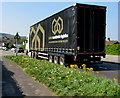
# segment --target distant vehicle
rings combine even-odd
[[[6,47],[2,47],[2,51],[3,50],[7,51],[9,49]]]
[[[9,49],[7,48],[3,49],[6,51]]]
[[[34,58],[41,58],[46,59],[50,62],[58,63],[62,65],[69,64],[80,63],[81,64],[91,63],[91,61],[100,61],[102,56],[103,57],[105,58],[106,53],[105,52],[106,24],[106,8],[105,6],[101,6],[84,4],[80,4],[76,3],[76,4],[61,11],[43,20],[36,23],[30,27],[29,40],[28,38],[30,56]]]
[[[17,49],[15,48],[11,48],[12,51],[15,51]]]
[[[2,50],[6,49],[4,48],[6,47],[2,47]]]
[[[15,49],[15,52],[20,53],[24,53],[24,49],[20,47],[19,47]]]

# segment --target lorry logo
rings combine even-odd
[[[55,18],[52,22],[52,31],[54,35],[58,32],[60,34],[62,32],[63,28],[63,19],[60,17],[58,17],[57,21]]]
[[[34,35],[34,36],[32,40],[32,46],[33,50],[35,45],[35,48],[42,49],[40,50],[44,51],[45,37],[45,32],[42,26],[41,27],[40,23],[35,31],[34,27],[31,28],[30,36],[31,35],[33,31]],[[40,47],[40,43],[41,45],[40,40],[40,39],[38,35],[39,30],[41,32],[43,36],[42,37],[42,47]],[[37,43],[38,41],[38,45],[37,47]]]

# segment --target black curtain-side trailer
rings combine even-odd
[[[77,62],[83,63],[87,63],[93,61],[100,61],[101,56],[105,57],[105,41],[106,21],[106,7],[102,6],[89,5],[83,4],[76,4],[76,5],[69,7],[45,19],[35,24],[30,27],[29,42],[31,57],[48,59],[51,62],[58,63],[62,64],[61,65],[70,63],[69,64]]]

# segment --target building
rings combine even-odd
[[[116,41],[106,41],[106,44],[120,44],[120,42]]]

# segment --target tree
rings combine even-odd
[[[7,47],[8,48],[9,43],[5,43],[4,47]]]
[[[5,43],[4,47],[5,47],[9,48],[7,49],[14,48],[14,45],[11,43]]]
[[[8,46],[9,50],[10,48],[14,48],[14,45],[11,43],[10,42]]]

